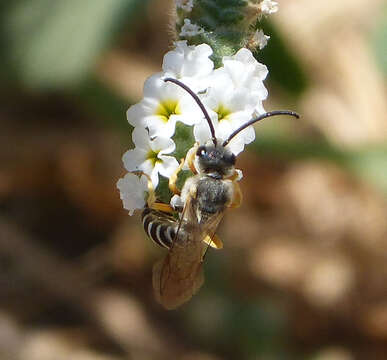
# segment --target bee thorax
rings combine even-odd
[[[232,197],[232,182],[225,180],[221,180],[206,176],[200,179],[197,185],[197,194],[198,208],[203,214],[213,214],[224,211],[226,205]]]

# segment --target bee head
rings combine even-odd
[[[170,78],[165,78],[164,82],[171,82],[179,86],[189,93],[201,109],[210,129],[211,135],[211,140],[204,145],[199,147],[196,154],[196,165],[198,171],[209,175],[216,178],[220,178],[227,177],[233,174],[236,159],[234,154],[226,148],[230,141],[243,130],[257,122],[269,117],[281,115],[287,115],[299,118],[298,114],[292,111],[282,110],[267,112],[254,118],[242,125],[230,134],[226,140],[221,144],[216,137],[215,130],[209,115],[205,107],[198,96],[188,86],[176,79]]]
[[[209,142],[205,145],[199,146],[196,153],[196,160],[195,164],[199,173],[203,173],[215,178],[219,179],[230,176],[234,173],[234,168],[236,160],[236,156],[228,149],[219,144],[215,146],[212,142]]]

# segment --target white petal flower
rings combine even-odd
[[[224,56],[222,60],[224,65],[224,69],[230,74],[236,86],[243,86],[248,88],[254,83],[251,78],[257,79],[262,82],[266,77],[268,73],[268,69],[265,65],[258,62],[254,57],[250,50],[246,48],[241,48],[235,55],[231,56]]]
[[[202,44],[195,46],[188,46],[186,40],[175,42],[175,49],[165,54],[162,67],[166,77],[170,77],[178,79],[195,91],[197,91],[207,88],[206,81],[213,70],[214,66],[213,62],[209,58],[213,52],[210,46],[206,44]]]
[[[192,10],[193,6],[193,4],[194,0],[176,0],[176,7],[181,9],[187,12],[190,12]]]
[[[211,140],[211,135],[209,127],[206,121],[202,121],[202,122],[194,126],[194,136],[196,141],[201,145],[207,144]],[[247,137],[247,135],[243,133],[249,130],[247,129],[240,133],[241,135],[235,136],[230,142],[227,146],[230,150],[232,152],[237,155],[244,150],[245,143],[244,142],[244,137]],[[216,135],[219,140],[222,141],[226,140],[232,131],[231,131],[225,127],[219,125],[219,123],[215,114],[211,112],[211,116]]]
[[[234,131],[250,120],[254,111],[255,103],[255,98],[251,96],[248,89],[241,87],[235,88],[232,80],[228,74],[224,72],[219,72],[211,78],[210,86],[207,92],[202,98],[203,102],[209,110],[210,116],[217,121],[216,137],[221,138],[224,140]],[[240,139],[244,145],[252,142],[255,138],[255,132],[253,127],[251,126],[236,136],[236,139]],[[208,129],[208,124],[204,121],[202,121],[205,125]]]
[[[138,176],[132,173],[127,173],[123,178],[119,179],[116,185],[120,192],[120,197],[123,203],[123,207],[129,211],[129,215],[133,215],[134,210],[144,208],[145,204],[145,194],[147,191],[147,180],[145,176],[138,177]]]
[[[252,39],[254,45],[255,44],[261,51],[267,44],[267,43],[270,38],[270,36],[265,35],[262,29],[260,29],[255,32]]]
[[[259,5],[260,8],[263,15],[267,15],[275,13],[278,11],[278,2],[269,0],[263,0]]]
[[[266,99],[268,94],[267,90],[262,82],[266,77],[268,73],[267,67],[256,60],[250,50],[242,47],[235,55],[223,57],[223,67],[215,70],[214,73],[218,73],[223,72],[228,74],[232,80],[235,88],[245,88],[254,99],[255,103],[254,108],[257,115],[265,112],[263,108],[262,101]]]
[[[181,37],[191,37],[204,33],[204,29],[197,25],[193,23],[191,23],[190,19],[186,18],[184,20],[184,24],[181,28],[179,35]]]
[[[138,126],[149,129],[149,134],[152,138],[156,136],[169,137],[174,135],[176,122],[179,121],[187,125],[192,125],[198,122],[202,119],[203,115],[199,108],[191,96],[177,85],[169,82],[164,82],[161,73],[154,75],[147,79],[144,85],[144,97],[141,102],[129,108],[127,112],[127,117],[130,124],[136,127]]]
[[[125,168],[129,171],[141,171],[150,176],[155,189],[157,187],[159,180],[159,173],[163,176],[169,178],[177,168],[179,164],[174,157],[165,155],[171,153],[175,150],[175,144],[172,139],[164,137],[157,137],[151,140],[147,131],[147,130],[141,127],[136,127],[133,131],[132,135],[133,141],[136,146],[134,150],[128,150],[123,156],[123,161]]]

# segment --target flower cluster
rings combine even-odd
[[[272,14],[278,11],[278,4],[276,1],[268,0],[263,0],[259,5],[259,6],[263,15],[268,15]]]
[[[192,132],[197,144],[205,144],[211,137],[209,126],[203,114],[191,95],[174,83],[164,81],[165,78],[174,78],[180,80],[199,96],[211,119],[218,139],[225,140],[235,130],[255,116],[264,113],[262,102],[267,96],[267,91],[263,83],[268,73],[266,66],[257,62],[249,49],[242,48],[235,55],[223,57],[223,66],[215,69],[211,59],[212,49],[207,43],[189,47],[186,41],[177,41],[174,49],[165,54],[162,67],[163,71],[152,76],[145,81],[143,92],[143,99],[138,103],[130,107],[127,113],[128,122],[134,127],[132,137],[135,148],[127,151],[123,156],[124,166],[129,173],[117,183],[125,207],[131,215],[135,209],[141,209],[145,205],[144,194],[148,190],[144,175],[140,178],[132,173],[145,174],[156,189],[159,183],[159,176],[169,178],[178,167],[178,162],[174,155],[176,154],[176,126],[178,122],[188,127],[193,127]],[[250,126],[233,138],[227,147],[236,155],[243,151],[244,146],[255,139],[254,129]],[[184,2],[188,7],[191,2]]]
[[[176,5],[177,9],[182,9],[183,11],[190,12],[192,10],[193,6],[193,4],[194,0],[176,0]]]
[[[181,37],[191,37],[204,33],[204,29],[197,25],[193,23],[191,23],[191,20],[187,18],[184,19],[184,24],[181,28],[179,35]]]

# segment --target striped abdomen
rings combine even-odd
[[[176,219],[169,215],[165,213],[155,210],[146,207],[142,214],[142,222],[146,233],[154,242],[163,247],[170,249],[172,245],[173,241],[175,237],[176,231],[178,225]]]

